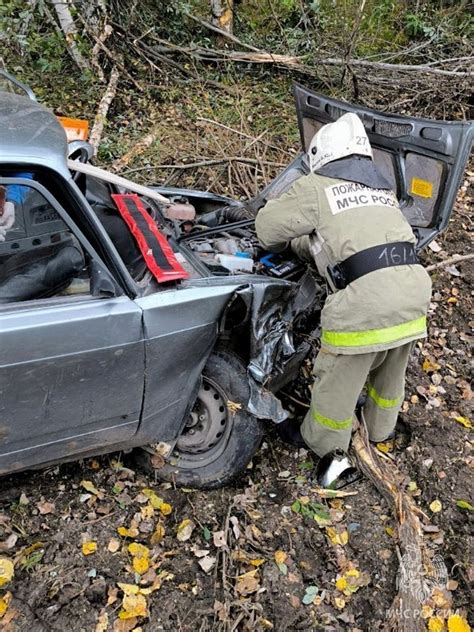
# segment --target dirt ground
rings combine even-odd
[[[282,445],[271,427],[258,453],[240,480],[232,486],[209,493],[176,488],[145,476],[135,465],[132,456],[118,454],[4,478],[0,490],[0,555],[14,561],[14,579],[0,591],[9,606],[0,624],[1,630],[62,631],[148,630],[152,631],[259,630],[381,630],[396,592],[397,546],[393,512],[370,482],[363,480],[351,486],[352,495],[341,498],[322,498],[311,489],[312,459],[307,452]],[[449,611],[467,615],[474,570],[471,554],[472,502],[472,392],[469,386],[473,319],[473,261],[433,271],[434,286],[429,338],[416,346],[409,368],[403,417],[410,435],[409,447],[392,453],[406,476],[406,487],[432,522],[425,535],[432,553],[443,556],[454,600]],[[452,255],[472,252],[472,212],[465,186],[460,194],[449,230],[437,240],[438,252],[429,249],[424,258],[427,264],[438,262]],[[341,559],[354,570],[355,583],[341,573]]]

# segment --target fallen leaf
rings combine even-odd
[[[125,594],[122,603],[122,609],[119,613],[119,618],[124,620],[137,617],[147,617],[148,613],[147,604],[145,596],[141,594]]]
[[[16,544],[18,539],[18,535],[13,533],[8,536],[6,540],[0,542],[0,552],[2,551],[6,551],[12,549]]]
[[[99,492],[99,491],[94,485],[91,481],[86,480],[82,480],[84,481],[81,481],[81,485],[86,491],[99,497],[102,496],[103,498],[103,493]]]
[[[145,520],[149,520],[153,517],[155,510],[151,504],[152,503],[148,503],[148,504],[141,508],[140,511],[141,517]]]
[[[149,567],[149,559],[146,557],[133,557],[132,562],[132,566],[135,572],[141,575],[142,575],[148,571]]]
[[[55,510],[55,504],[51,502],[45,501],[39,501],[36,505],[41,516],[42,515],[46,515],[54,512]]]
[[[422,366],[423,370],[423,371],[427,372],[427,373],[436,371],[441,368],[439,364],[429,359],[425,359]]]
[[[429,506],[430,510],[434,513],[437,513],[441,511],[442,510],[442,506],[441,502],[437,499],[433,501],[432,501]]]
[[[82,552],[84,556],[87,556],[92,554],[96,552],[97,548],[97,542],[93,541],[87,541],[82,544]]]
[[[14,569],[13,562],[9,559],[4,557],[0,557],[0,587],[1,587],[9,583],[12,579],[14,575]]]
[[[150,543],[153,545],[159,544],[163,539],[165,535],[165,530],[164,526],[160,523],[158,523],[155,528],[155,530],[152,535],[150,539]]]
[[[428,621],[428,631],[431,632],[441,632],[445,629],[444,620],[437,616],[433,616],[435,617],[431,617]]]
[[[3,618],[6,612],[7,611],[12,598],[12,593],[8,591],[4,595],[0,596],[0,619]]]
[[[138,537],[139,533],[138,529],[135,527],[127,528],[123,526],[117,528],[117,530],[118,534],[124,537],[128,537],[133,538]]]
[[[330,540],[333,545],[341,545],[343,546],[347,544],[348,540],[348,533],[345,529],[341,532],[338,532],[335,528],[331,527],[327,527],[326,532]]]
[[[199,566],[207,573],[208,572],[213,568],[216,562],[216,558],[211,556],[205,556],[198,561]]]
[[[111,538],[108,544],[107,548],[109,552],[114,553],[118,551],[121,545],[121,542],[116,538]]]
[[[274,555],[275,561],[277,565],[283,564],[286,560],[287,559],[287,555],[284,551],[280,550],[277,550]]]
[[[148,488],[144,488],[142,491],[142,495],[143,494],[148,498],[151,505],[154,509],[161,509],[162,506],[164,502],[152,489]]]
[[[227,545],[225,532],[223,530],[219,531],[213,532],[213,541],[214,545],[218,548],[226,547]]]
[[[171,505],[169,503],[163,502],[160,508],[161,513],[165,516],[169,515],[172,513],[173,509]]]
[[[458,508],[465,509],[470,511],[474,511],[474,506],[469,503],[468,501],[462,500],[457,500],[456,504]]]
[[[103,609],[99,615],[95,630],[95,632],[106,632],[107,629],[109,624],[109,618],[107,612]]]
[[[176,536],[179,541],[184,542],[190,539],[191,536],[196,525],[189,519],[184,519],[178,527]]]
[[[471,628],[467,622],[460,614],[449,615],[448,622],[448,628],[449,632],[470,632]]]
[[[258,569],[253,570],[238,576],[236,580],[236,591],[240,594],[244,596],[251,594],[257,591],[259,587],[258,574]]]
[[[346,603],[345,599],[337,597],[334,598],[334,603],[337,609],[342,610],[345,608]]]
[[[19,499],[19,504],[23,506],[26,506],[30,502],[28,498],[24,492],[22,492]]]
[[[134,556],[142,558],[149,557],[150,552],[148,548],[145,546],[141,544],[134,542],[128,545],[128,551]]]
[[[471,429],[474,427],[472,423],[468,418],[461,416],[458,416],[454,417],[454,420],[462,425],[466,428]]]
[[[318,593],[318,587],[313,585],[311,585],[306,588],[305,593],[302,599],[302,603],[305,605],[309,605],[313,603],[314,600]]]

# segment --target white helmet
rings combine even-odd
[[[367,156],[373,159],[372,149],[363,124],[360,118],[355,113],[346,113],[337,120],[336,122],[324,125],[313,137],[309,147],[308,154],[311,170],[313,172],[325,165],[331,162],[350,155],[358,155]]]

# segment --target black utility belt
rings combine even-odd
[[[410,242],[395,242],[376,246],[363,250],[351,256],[334,266],[328,266],[327,272],[336,289],[343,289],[348,285],[359,278],[376,270],[403,265],[410,265],[419,264],[419,260],[414,245]]]

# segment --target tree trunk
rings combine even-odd
[[[85,70],[90,68],[89,62],[82,54],[77,44],[78,33],[68,5],[66,0],[51,0],[51,3],[54,7],[62,31],[65,37],[68,50],[71,56],[81,70]]]
[[[211,0],[211,21],[213,25],[230,34],[233,34],[233,12],[234,0]]]

